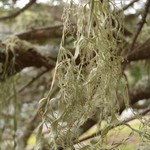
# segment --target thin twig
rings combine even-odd
[[[150,0],[147,0],[146,4],[145,5],[145,9],[143,15],[142,13],[142,18],[138,25],[137,31],[134,36],[131,46],[131,50],[130,48],[131,52],[134,48],[135,43],[143,27],[146,22],[146,18],[149,10],[150,4]]]
[[[81,143],[82,142],[90,139],[101,135],[103,131],[107,128],[108,128],[107,126],[106,128],[104,128],[104,129],[92,134],[92,135],[86,137],[81,139],[74,142],[74,144]],[[121,122],[119,122],[110,126],[109,127],[109,130],[106,132],[108,132],[112,129],[122,125],[126,124],[126,123],[131,121],[137,119],[135,116],[130,118],[129,118]],[[144,111],[143,112],[138,114],[139,115],[143,116],[147,114],[149,111],[150,113],[150,107]]]
[[[9,14],[10,15],[0,17],[0,21],[1,21],[14,18],[18,16],[20,14],[27,9],[37,1],[35,0],[30,0],[29,3],[28,3],[21,9],[16,12]]]
[[[132,1],[128,4],[123,7],[122,10],[125,10],[132,6],[135,2],[140,1],[138,0],[134,0]]]
[[[21,87],[17,92],[18,93],[20,93],[24,90],[34,82],[44,74],[50,70],[48,69],[45,70],[36,76],[37,77],[32,78],[32,80],[28,82],[25,86]],[[8,99],[9,100],[13,98],[14,96],[15,95],[11,95]]]
[[[133,0],[128,4],[123,6],[121,9],[117,10],[117,13],[119,13],[126,10],[130,7],[133,6],[134,3],[140,1],[138,0]]]

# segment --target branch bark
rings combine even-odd
[[[27,40],[32,40],[36,39],[40,40],[38,39],[49,38],[61,38],[62,36],[63,25],[55,25],[57,26],[53,26],[47,27],[39,28],[31,30],[16,34],[16,37],[17,35],[20,39]]]
[[[21,14],[23,12],[36,2],[36,0],[30,0],[29,3],[26,4],[23,8],[18,11],[11,14],[7,16],[4,16],[0,17],[0,21],[4,21],[5,20],[14,18]]]
[[[128,54],[127,54],[126,58],[129,62],[134,61],[142,60],[146,59],[150,59],[150,39],[147,40],[147,41],[140,45],[137,49],[135,47],[135,50],[131,52]]]
[[[30,30],[20,33],[16,34],[16,37],[17,35],[20,39],[29,41],[30,40],[39,40],[37,41],[45,39],[59,38],[62,38],[63,26],[63,24],[58,25],[50,26],[48,27],[38,28]],[[70,28],[70,29],[74,35],[76,36],[76,32],[77,28],[75,24],[72,24]],[[127,36],[131,36],[132,34],[128,29],[124,27],[124,35]],[[68,35],[70,35],[69,32]]]
[[[147,17],[150,5],[150,0],[147,0],[146,4],[145,5],[145,9],[143,15],[142,13],[142,18],[138,25],[138,27],[137,31],[134,36],[133,39],[131,46],[131,52],[133,50],[134,46],[139,35],[146,21],[146,17]]]
[[[56,61],[51,58],[51,57],[46,55],[42,55],[39,51],[39,50],[29,43],[20,39],[16,37],[11,37],[1,42],[0,43],[0,63],[4,64],[3,65],[3,69],[1,73],[1,75],[8,76],[10,76],[22,70],[23,68],[33,66],[38,68],[43,67],[50,69],[54,68]]]
[[[132,6],[133,6],[134,3],[140,1],[138,0],[133,0],[128,4],[126,5],[121,9],[125,10]]]

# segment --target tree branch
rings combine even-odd
[[[27,31],[26,31],[15,35],[18,36],[20,39],[27,40],[41,39],[46,38],[61,38],[62,36],[63,25],[56,25],[54,26],[39,28]]]
[[[150,92],[149,88],[145,87],[143,87],[144,85],[141,87],[131,88],[133,89],[129,91],[129,104],[131,107],[136,103],[141,100],[146,100],[144,99],[148,100],[150,97]],[[125,102],[121,103],[120,102],[120,107],[119,111],[120,115],[126,107],[124,103]],[[141,82],[143,82],[142,80]]]
[[[97,132],[91,135],[81,139],[77,141],[75,141],[75,144],[80,143],[82,142],[90,139],[101,135],[104,130],[106,129],[107,131],[108,132],[113,129],[117,127],[125,124],[137,118],[137,117],[134,116],[134,117],[129,118],[121,122],[117,122],[116,124],[113,124],[105,128],[104,129]],[[138,116],[141,115],[139,116],[143,116],[150,112],[150,108],[147,109],[143,111],[143,112],[138,114]]]
[[[1,75],[8,76],[10,76],[22,70],[23,68],[33,66],[38,68],[43,67],[44,67],[48,69],[52,69],[55,65],[56,61],[51,58],[51,57],[46,55],[42,55],[39,51],[39,50],[29,43],[25,41],[21,40],[16,37],[11,37],[3,41],[1,41],[0,46],[0,63],[4,64],[3,65],[3,72],[1,72]]]
[[[149,39],[145,42],[135,50],[131,52],[128,54],[127,54],[126,58],[129,62],[134,61],[148,59],[150,59],[150,39]]]
[[[146,18],[149,10],[150,4],[150,0],[147,0],[146,4],[145,5],[145,9],[143,14],[142,17],[141,21],[139,22],[137,31],[134,36],[133,39],[131,46],[131,52],[133,50],[134,46],[139,35],[143,27],[145,22],[146,22]]]
[[[122,10],[125,10],[132,6],[134,3],[140,1],[138,0],[132,0],[131,2],[123,7]]]
[[[62,38],[63,25],[61,24],[62,25],[57,25],[46,27],[38,28],[30,30],[20,33],[16,34],[16,37],[17,35],[20,39],[29,41],[30,40],[42,40],[48,38],[48,39],[55,38]],[[131,36],[132,34],[127,28],[123,27],[125,37],[126,36]],[[70,27],[70,29],[75,36],[76,34],[76,25],[74,24],[73,23]],[[68,35],[70,35],[69,33]]]
[[[25,90],[26,88],[36,81],[38,80],[36,79],[38,79],[44,74],[50,70],[47,69],[43,71],[36,76],[37,77],[32,78],[32,80],[30,81],[22,87],[17,91],[18,94]],[[14,93],[13,95],[11,95],[8,99],[8,101],[14,97]]]
[[[23,12],[36,2],[36,0],[30,0],[29,3],[26,4],[23,8],[18,11],[11,14],[7,16],[4,16],[0,17],[0,21],[1,21],[14,18],[21,14]]]

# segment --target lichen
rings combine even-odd
[[[100,122],[104,119],[108,121],[111,115],[113,117],[115,116],[115,112],[118,108],[116,104],[118,104],[117,99],[116,90],[118,86],[121,75],[121,67],[122,57],[117,55],[118,50],[117,41],[117,36],[119,35],[121,28],[121,14],[116,14],[115,12],[116,8],[114,3],[115,2],[111,1],[111,7],[108,0],[102,2],[97,0],[87,1],[81,1],[77,4],[72,0],[71,0],[66,7],[64,11],[63,17],[64,27],[62,39],[54,76],[52,86],[49,94],[45,100],[47,103],[46,107],[43,107],[44,111],[43,115],[43,119],[50,124],[51,136],[50,134],[52,149],[56,149],[56,145],[61,145],[64,149],[72,148],[74,144],[73,140],[78,138],[79,134],[78,129],[86,120],[94,115],[97,109],[98,109],[102,112],[99,116],[98,122]],[[76,42],[75,40],[74,45],[75,52],[72,55],[71,51],[66,48],[65,43],[66,38],[65,37],[69,31],[72,17],[74,17],[75,22],[77,26]],[[59,93],[60,97],[58,104],[58,110],[57,112],[52,109],[48,109],[49,105],[49,101],[52,99],[51,95],[51,91],[56,80],[60,89]],[[88,147],[88,149],[92,149],[103,148],[99,146],[102,144],[95,144]],[[103,138],[107,137],[104,133]],[[65,123],[65,126],[62,126],[62,123]],[[124,95],[127,95],[126,91]]]

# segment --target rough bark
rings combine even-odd
[[[14,36],[0,42],[0,62],[2,65],[3,70],[2,70],[1,74],[2,76],[4,72],[6,76],[10,76],[18,72],[27,67],[31,67],[31,66],[39,68],[42,67],[46,67],[44,68],[50,69],[54,68],[55,64],[56,61],[51,58],[50,56],[44,55],[35,47],[33,45]]]

